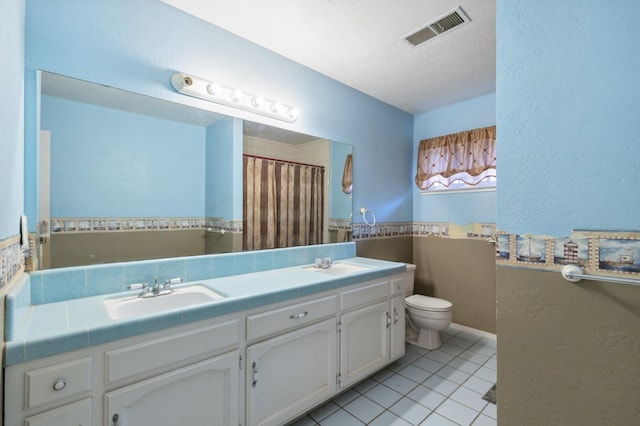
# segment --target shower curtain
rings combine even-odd
[[[303,164],[252,156],[243,155],[243,250],[255,250],[317,244],[322,244],[324,199],[324,167]]]

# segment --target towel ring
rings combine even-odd
[[[360,212],[363,218],[363,221],[369,226],[375,226],[376,222],[376,219],[374,213],[370,210],[363,207],[361,209],[360,207]],[[369,213],[371,217],[372,222],[368,222],[366,214]]]

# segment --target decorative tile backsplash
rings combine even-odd
[[[196,218],[192,217],[182,218],[160,218],[154,217],[152,218],[52,218],[51,223],[51,233],[58,233],[103,232],[119,232],[171,230],[202,229],[223,230],[233,232],[243,232],[242,220],[225,220],[222,218]]]
[[[24,269],[24,256],[23,254],[19,236],[0,241],[0,288],[4,287],[20,274]]]
[[[463,226],[449,223],[439,222],[405,222],[401,223],[378,223],[374,226],[370,226],[365,224],[353,224],[353,239],[356,240],[402,236],[433,236],[455,238],[490,239],[495,238],[495,224],[481,223],[466,225]]]
[[[550,270],[561,270],[564,265],[571,264],[580,265],[586,272],[593,271],[606,273],[640,275],[640,231],[575,231],[572,236],[555,238],[544,236],[510,234],[496,230],[495,224],[485,223],[478,223],[466,225],[459,225],[448,223],[404,222],[406,223],[379,223],[374,226],[359,224],[353,224],[353,240],[358,241],[370,239],[404,236],[432,236],[450,238],[484,239],[495,243],[497,263]]]
[[[640,274],[640,231],[575,231],[571,237],[553,238],[529,235],[517,235],[498,232],[496,247],[496,258],[498,263],[534,267],[544,269],[560,270],[564,265],[573,264],[580,266],[587,271],[597,271],[605,273],[631,274],[635,275]]]

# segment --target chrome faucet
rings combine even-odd
[[[332,261],[331,258],[327,257],[325,257],[322,261],[321,266],[323,269],[327,269],[332,265]]]
[[[141,292],[138,297],[152,297],[169,294],[173,292],[172,285],[177,284],[182,282],[182,278],[175,278],[167,280],[165,283],[158,283],[158,278],[154,278],[154,284],[151,288],[147,283],[138,283],[129,285],[127,289],[136,290],[140,288]]]

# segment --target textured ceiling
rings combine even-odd
[[[246,39],[405,111],[416,114],[495,91],[495,0],[232,0],[162,0],[165,2]],[[403,39],[428,23],[450,12],[459,5],[471,19],[470,23],[450,31],[415,48]]]

